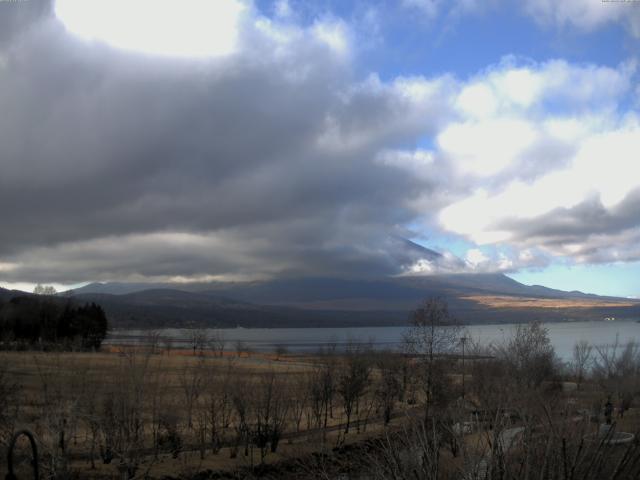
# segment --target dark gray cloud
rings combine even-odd
[[[241,52],[226,58],[203,60],[168,59],[124,52],[74,39],[53,19],[12,40],[1,52],[0,73],[0,204],[4,206],[0,242],[0,261],[6,281],[78,282],[99,279],[264,275],[305,273],[362,275],[399,272],[416,254],[403,252],[403,244],[391,240],[415,215],[406,203],[425,189],[408,171],[374,161],[380,149],[413,143],[418,132],[432,130],[436,113],[446,108],[438,94],[441,83],[434,81],[433,91],[417,100],[408,95],[404,85],[355,84],[347,63],[306,31],[296,38],[295,47],[278,53],[258,29],[245,28]]]
[[[0,49],[12,42],[15,37],[22,34],[51,13],[52,9],[52,4],[50,0],[32,0],[28,1],[6,1],[0,2]]]
[[[241,22],[237,52],[230,56],[190,59],[143,55],[77,39],[54,19],[22,13],[0,21],[7,30],[0,37],[0,203],[3,217],[0,232],[0,280],[7,282],[77,282],[99,280],[159,281],[255,278],[288,275],[370,275],[467,271],[515,271],[524,267],[547,265],[555,255],[582,262],[632,261],[640,258],[637,178],[628,156],[637,144],[638,118],[626,103],[638,80],[634,61],[613,68],[554,61],[522,64],[510,57],[464,81],[446,75],[439,77],[355,78],[348,39],[339,38],[346,26],[339,21],[307,26],[270,23],[251,8]],[[470,247],[463,260],[445,251],[439,256],[403,242],[401,238],[433,234],[468,238]],[[575,174],[580,187],[567,198],[566,179]]]
[[[608,209],[602,203],[599,196],[594,195],[572,208],[558,208],[538,218],[534,221],[512,220],[503,221],[495,227],[518,233],[511,241],[528,246],[544,245],[554,253],[573,257],[583,263],[603,263],[623,261],[638,261],[640,249],[636,247],[640,238],[638,228],[640,224],[640,187],[630,192],[620,204]]]

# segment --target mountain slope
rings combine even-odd
[[[229,299],[215,295],[164,289],[154,289],[123,295],[97,294],[86,293],[72,296],[79,302],[95,302],[103,306],[113,326],[133,328],[160,327],[219,327],[232,328],[237,326],[248,327],[321,327],[356,326],[401,325],[406,323],[406,312],[386,312],[368,311],[358,312],[336,311],[309,311],[295,308],[250,304]]]
[[[79,288],[63,292],[66,295],[76,295],[88,293],[97,294],[122,295],[154,289],[172,289],[173,285],[167,284],[137,283],[105,282],[107,283],[94,282]]]
[[[640,318],[640,303],[624,299],[608,298],[576,292],[565,292],[537,286],[526,286],[502,274],[452,275],[386,278],[377,280],[318,278],[280,279],[262,282],[232,283],[216,283],[189,285],[190,291],[171,285],[92,284],[68,294],[83,302],[94,301],[103,305],[114,325],[132,327],[165,326],[284,327],[405,325],[411,312],[425,298],[438,296],[446,299],[453,314],[465,323],[491,323],[532,321],[597,320],[605,317]],[[119,294],[100,293],[107,291],[124,291],[129,293]]]
[[[0,288],[0,300],[7,300],[11,298],[13,296],[12,291],[6,289]]]
[[[121,295],[150,290],[165,289],[222,295],[247,302],[270,305],[288,305],[312,302],[343,301],[347,299],[368,299],[375,300],[379,303],[390,302],[389,305],[405,302],[413,303],[427,296],[438,295],[442,296],[478,293],[482,292],[504,295],[514,295],[547,298],[600,298],[595,295],[578,292],[567,292],[540,286],[528,286],[520,283],[503,274],[497,273],[487,274],[454,274],[444,275],[391,277],[374,280],[368,279],[350,279],[319,277],[280,279],[260,282],[224,283],[164,284],[140,283],[93,283],[65,293],[76,295],[88,293],[99,293]]]

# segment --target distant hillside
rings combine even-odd
[[[147,290],[160,289],[173,289],[182,290],[179,286],[171,284],[137,283],[131,283],[111,282],[105,283],[95,282],[76,289],[63,292],[66,295],[73,295],[91,293],[117,295],[123,295]],[[191,288],[187,288],[186,291],[191,291]]]
[[[551,289],[539,286],[526,286],[502,274],[462,274],[454,275],[399,277],[374,280],[327,278],[280,279],[262,282],[193,284],[189,285],[108,283],[92,284],[64,294],[103,305],[113,325],[125,327],[194,326],[295,327],[401,325],[406,324],[412,310],[425,298],[436,296],[446,298],[453,314],[466,323],[495,323],[541,321],[596,320],[606,317],[640,318],[640,302]]]
[[[400,279],[415,288],[437,290],[443,290],[458,295],[462,293],[487,293],[505,295],[513,295],[530,297],[549,298],[602,298],[596,295],[586,294],[578,291],[568,292],[536,285],[528,286],[520,283],[504,274],[496,273],[486,274],[456,274],[448,275],[404,277]]]
[[[528,286],[520,283],[503,274],[493,273],[491,274],[462,274],[396,277],[373,280],[368,279],[310,278],[279,279],[261,282],[172,284],[132,283],[93,283],[66,293],[71,294],[98,293],[120,295],[150,290],[175,290],[222,295],[247,302],[268,305],[289,305],[310,302],[343,302],[347,299],[365,299],[380,304],[388,303],[388,309],[395,309],[397,305],[410,306],[429,295],[456,296],[481,292],[505,295],[516,295],[546,298],[601,298],[595,295],[557,290],[541,286]]]
[[[23,292],[18,291],[14,290],[11,290],[0,288],[0,300],[6,301],[18,295],[21,295],[25,293]]]
[[[257,305],[236,301],[211,294],[164,289],[154,289],[122,295],[96,294],[86,293],[72,296],[82,302],[95,302],[104,307],[112,325],[116,327],[142,328],[153,327],[221,327],[232,328],[238,326],[247,327],[328,327],[351,326],[401,325],[406,323],[407,317],[406,312],[388,312],[366,311],[360,312],[338,311],[309,311],[295,308]]]

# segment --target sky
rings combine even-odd
[[[501,272],[525,283],[618,296],[640,297],[640,3],[593,0],[402,0],[373,2],[354,0],[58,0],[48,9],[44,1],[0,2],[0,286],[29,289],[38,282],[63,288],[95,281],[175,282],[238,281],[301,276],[364,277]]]

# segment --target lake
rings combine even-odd
[[[284,347],[290,352],[311,353],[328,344],[335,344],[340,348],[351,342],[371,343],[376,349],[396,349],[401,346],[406,327],[361,327],[357,328],[309,328],[247,329],[243,328],[225,329],[208,329],[210,338],[216,331],[226,340],[226,350],[233,350],[237,342],[242,342],[252,350],[261,352],[272,351],[278,346]],[[630,320],[548,323],[544,325],[549,331],[550,339],[559,357],[564,360],[570,360],[574,343],[584,339],[595,346],[614,343],[618,334],[621,343],[626,343],[633,339],[640,341],[640,323]],[[500,324],[498,325],[474,325],[466,327],[466,335],[484,344],[503,342],[509,338],[516,328],[516,324]],[[113,330],[108,337],[105,344],[143,344],[149,333],[141,330]],[[161,336],[172,338],[174,347],[189,347],[190,329],[162,329],[158,331]]]

